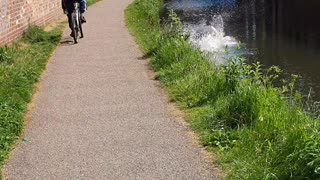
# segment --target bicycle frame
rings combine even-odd
[[[75,44],[76,43],[78,42],[79,33],[80,31],[80,38],[83,38],[82,23],[81,25],[80,14],[80,4],[78,2],[74,1],[73,5],[73,7],[74,5],[73,10],[71,14],[72,26],[72,32]]]
[[[73,3],[74,7],[74,12],[77,25],[78,27],[80,23],[80,16],[79,18],[80,10],[80,4],[77,2],[75,2]]]

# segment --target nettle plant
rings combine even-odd
[[[164,30],[165,34],[166,34],[170,37],[176,37],[174,38],[182,37],[183,35],[183,25],[180,19],[176,13],[172,10],[170,10],[169,13],[168,18],[165,23],[165,27]]]
[[[278,79],[283,71],[278,67],[276,66],[271,66],[271,67],[264,70],[260,62],[257,62],[252,64],[248,64],[246,63],[246,59],[240,56],[236,55],[227,60],[228,62],[226,66],[224,68],[224,72],[226,76],[226,80],[227,82],[230,86],[230,91],[232,92],[235,88],[238,82],[242,81],[243,80],[249,81],[251,84],[261,86],[266,88],[270,87],[274,87],[274,81]],[[289,84],[290,86],[290,91],[293,88],[297,79],[293,79],[295,80]]]

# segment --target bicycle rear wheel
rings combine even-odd
[[[79,43],[78,42],[78,30],[77,25],[78,27],[77,22],[77,18],[75,13],[72,13],[72,17],[71,19],[72,23],[71,21],[72,26],[71,31],[72,29],[72,34],[74,41],[75,44]]]
[[[80,13],[78,14],[79,20],[79,26],[80,38],[83,38],[84,37],[83,32],[82,26],[82,22],[81,18]]]

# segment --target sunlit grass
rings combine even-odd
[[[48,32],[43,31],[41,28],[35,27],[30,27],[23,35],[20,40],[19,40],[8,47],[4,47],[0,48],[0,117],[0,163],[2,163],[16,138],[20,133],[23,127],[23,117],[27,109],[27,105],[31,98],[34,91],[33,84],[38,81],[41,73],[45,68],[46,63],[50,55],[60,40],[61,33],[64,25],[58,24],[52,31]]]
[[[311,117],[305,109],[305,99],[294,88],[296,79],[295,75],[281,86],[275,87],[272,82],[278,77],[281,72],[277,67],[272,67],[268,70],[262,70],[260,64],[250,65],[246,64],[244,58],[236,56],[228,59],[228,66],[220,66],[214,65],[198,50],[193,48],[179,33],[179,24],[174,13],[169,20],[160,27],[160,12],[162,1],[136,0],[126,11],[126,22],[129,29],[136,39],[143,52],[149,57],[149,62],[155,71],[157,80],[159,79],[167,91],[170,97],[186,114],[191,126],[199,135],[203,145],[209,147],[214,153],[219,155],[219,163],[223,168],[227,179],[315,179],[320,178],[320,145],[319,120]]]
[[[35,89],[34,88],[34,84],[39,81],[41,74],[46,67],[47,61],[58,44],[60,40],[62,32],[65,26],[66,22],[61,20],[56,22],[44,31],[44,28],[31,26],[19,39],[8,46],[0,47],[0,164],[2,165],[9,152],[23,129],[23,124],[24,116],[27,110],[28,103],[30,102]],[[88,0],[89,6],[98,0]]]

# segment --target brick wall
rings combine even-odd
[[[62,14],[61,5],[61,0],[0,0],[0,45],[8,43],[12,41],[18,37],[27,29],[30,24],[34,25],[38,25],[40,26],[45,24],[53,20],[58,17]]]

